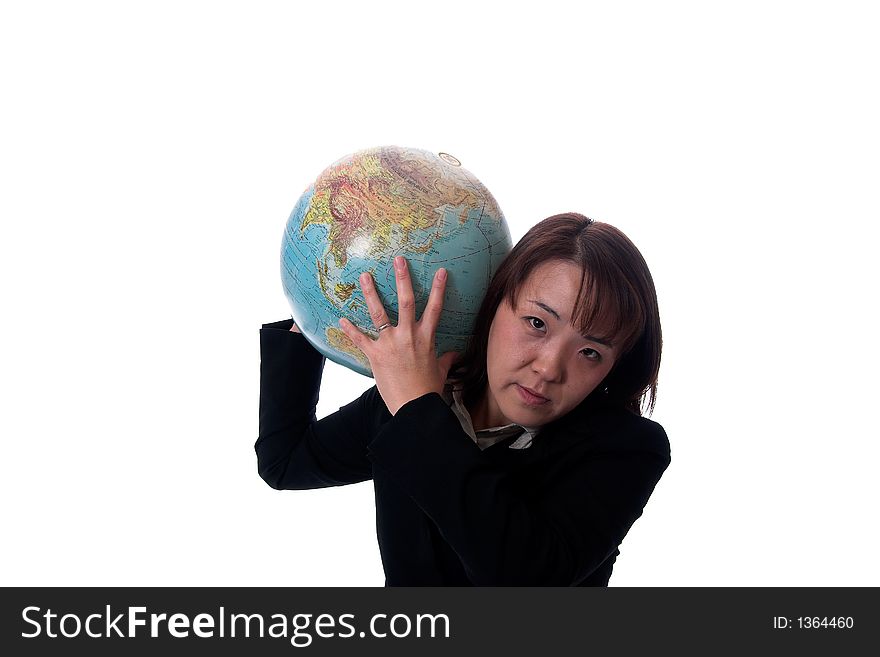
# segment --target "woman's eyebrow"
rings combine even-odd
[[[540,307],[547,312],[553,315],[557,320],[561,319],[559,314],[553,309],[540,300],[529,299],[528,301]],[[588,335],[582,335],[586,339],[595,342],[609,348],[612,348],[612,344],[606,340]]]
[[[529,303],[530,302],[542,308],[547,312],[551,314],[558,320],[560,320],[560,317],[558,313],[547,305],[541,301],[537,300],[529,299]]]

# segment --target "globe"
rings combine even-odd
[[[345,316],[362,331],[378,338],[357,279],[362,272],[370,272],[393,325],[398,317],[394,256],[401,255],[407,259],[416,303],[416,319],[420,318],[426,304],[435,270],[444,266],[448,274],[443,310],[436,332],[436,353],[463,352],[472,333],[477,312],[494,272],[512,247],[508,225],[494,197],[478,179],[449,154],[386,145],[361,151],[343,157],[326,168],[299,198],[285,226],[281,250],[281,279],[294,321],[310,344],[328,359],[361,374],[372,377],[369,361],[339,327],[338,320]]]

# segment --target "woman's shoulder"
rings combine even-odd
[[[580,443],[593,450],[626,452],[630,451],[649,452],[668,460],[671,452],[670,444],[664,427],[656,421],[636,414],[626,409],[607,406],[584,409],[578,413],[572,413],[556,426],[556,430],[568,440]]]
[[[632,437],[635,442],[637,447],[641,449],[647,449],[667,458],[670,458],[671,449],[667,434],[663,426],[658,422],[646,417],[637,415],[628,411],[622,411],[630,417],[626,419],[632,426],[631,433]]]

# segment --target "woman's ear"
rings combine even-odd
[[[609,371],[597,387],[598,390],[602,391],[603,394],[609,394],[609,382],[612,378],[615,371],[621,359],[615,359],[614,363]]]

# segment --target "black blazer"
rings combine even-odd
[[[262,325],[259,436],[255,446],[260,476],[275,489],[309,489],[374,480],[378,539],[387,585],[542,585],[606,586],[623,537],[641,513],[670,459],[670,446],[661,425],[623,410],[604,407],[598,392],[564,417],[543,427],[529,449],[508,449],[512,437],[481,451],[463,430],[457,417],[438,393],[430,393],[407,403],[392,417],[375,386],[333,414],[317,421],[315,411],[325,359],[299,334],[290,332],[291,320]]]

